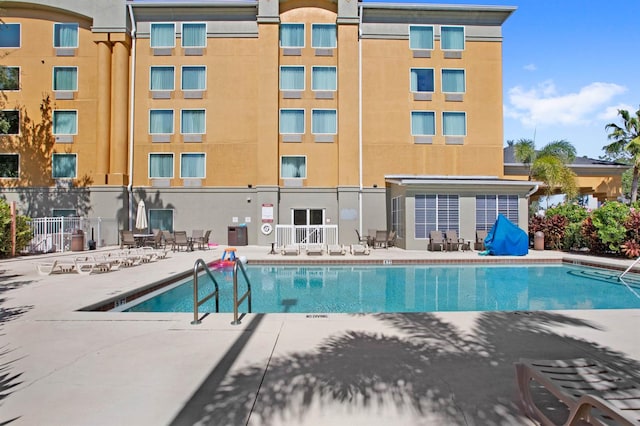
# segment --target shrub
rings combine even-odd
[[[543,232],[545,237],[545,247],[559,250],[563,248],[563,241],[565,237],[565,232],[568,222],[567,218],[561,215],[555,215],[551,216],[543,216],[545,217],[536,216],[532,217],[529,224],[529,228],[530,236],[539,231]]]
[[[624,225],[624,223],[629,214],[630,210],[629,206],[619,202],[608,202],[592,212],[592,221],[601,242],[612,252],[619,253],[621,245],[626,239],[627,230]]]
[[[581,224],[589,215],[589,210],[586,208],[576,203],[564,203],[547,209],[546,214],[548,216],[560,215],[566,217],[569,224]]]
[[[11,218],[10,207],[4,200],[0,199],[0,257],[6,257],[11,255],[12,248],[11,245]],[[29,224],[29,218],[21,215],[17,215],[16,220],[16,253],[22,251],[29,243],[32,237],[31,230]]]

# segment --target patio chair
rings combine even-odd
[[[208,245],[211,232],[213,232],[211,230],[207,230],[202,237],[195,239],[194,238],[194,243],[197,243],[200,250],[209,249],[209,245]]]
[[[375,234],[374,247],[384,248],[388,248],[388,234],[386,230],[377,230]]]
[[[329,244],[327,248],[327,253],[330,255],[344,255],[346,254],[346,250],[343,245],[333,244]]]
[[[390,247],[394,247],[396,243],[396,231],[390,231],[387,238],[387,246]]]
[[[324,246],[325,245],[321,244],[311,243],[313,244],[307,244],[306,248],[305,249],[307,255],[322,255],[324,250]]]
[[[640,383],[596,361],[582,358],[565,360],[521,360],[515,364],[518,389],[526,414],[530,417],[539,421],[543,426],[558,424],[546,416],[541,408],[535,404],[531,390],[531,382],[534,381],[553,395],[568,408],[569,414],[565,424],[570,425],[580,424],[603,425],[617,424],[622,425],[640,425]]]
[[[429,242],[428,249],[431,251],[443,251],[445,248],[445,241],[441,231],[433,230],[435,231],[430,231],[429,238]]]
[[[369,245],[370,241],[370,237],[368,236],[361,236],[358,230],[359,229],[355,229],[356,235],[357,233],[358,243],[361,244],[365,244]]]
[[[164,243],[163,242],[163,232],[158,230],[155,234],[153,238],[145,241],[144,246],[151,247],[157,249],[162,247]]]
[[[446,251],[458,251],[462,247],[463,247],[465,243],[463,239],[458,237],[457,231],[453,230],[445,230],[446,246]]]
[[[485,246],[484,241],[487,236],[488,232],[487,230],[477,230],[476,233],[476,239],[474,245],[474,250],[480,251],[484,251],[485,250]]]
[[[192,241],[189,241],[186,231],[174,231],[174,239],[172,247],[172,251],[180,251],[180,247],[185,247],[185,251],[193,248]]]
[[[120,230],[120,247],[121,249],[127,247],[136,247],[137,243],[135,239],[133,231],[125,230]]]
[[[370,253],[369,247],[367,245],[359,244],[352,244],[350,248],[351,254],[354,255],[369,255]]]
[[[197,230],[192,230],[191,238],[194,242],[203,238],[204,234],[204,230],[200,229],[195,229]]]
[[[173,247],[174,237],[173,233],[167,230],[164,230],[162,231],[165,247],[169,247],[169,246]]]
[[[284,255],[297,255],[300,253],[299,246],[295,244],[290,244],[283,246],[281,249],[281,254]]]

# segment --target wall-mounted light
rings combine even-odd
[[[373,184],[373,188],[377,188],[377,184]]]
[[[250,190],[252,188],[252,184],[248,184],[247,186]]]
[[[247,197],[246,201],[248,202],[246,203],[251,203],[251,197]]]

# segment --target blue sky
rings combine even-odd
[[[634,112],[640,108],[640,55],[638,51],[638,18],[640,14],[640,0],[615,0],[599,1],[577,0],[447,0],[433,2],[410,0],[405,3],[472,4],[514,6],[518,8],[503,25],[503,46],[504,134],[505,140],[534,139],[538,148],[554,140],[566,139],[576,147],[578,155],[596,158],[603,154],[602,147],[608,143],[605,125],[611,122],[621,123],[617,114],[618,107]],[[467,76],[468,83],[472,82],[472,76]]]

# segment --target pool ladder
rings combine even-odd
[[[219,286],[215,277],[203,259],[197,259],[193,268],[193,280],[194,292],[193,294],[194,318],[191,324],[196,325],[202,323],[198,317],[199,313],[199,307],[213,297],[215,297],[215,312],[219,313]],[[252,309],[251,296],[251,285],[245,269],[241,261],[236,259],[233,266],[233,301],[234,319],[230,324],[237,325],[241,324],[238,313],[239,305],[247,298],[248,312],[250,314]],[[201,269],[207,274],[214,284],[215,290],[201,299],[199,299],[199,293],[198,276]],[[247,284],[247,291],[238,299],[238,270],[241,272]]]
[[[622,281],[622,277],[626,274],[639,262],[640,262],[640,257],[637,258],[625,271],[618,276],[618,280]]]

